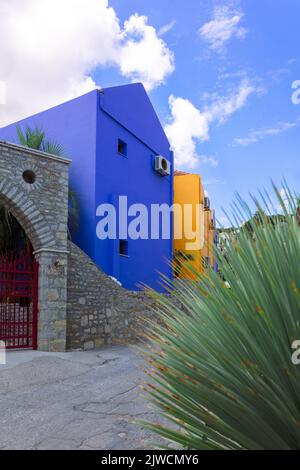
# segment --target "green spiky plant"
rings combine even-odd
[[[173,265],[174,277],[176,278],[180,277],[180,273],[181,274],[184,267],[185,263],[193,260],[193,255],[187,253],[181,250],[175,250],[174,254]]]
[[[211,270],[204,276],[199,275],[196,282],[176,281],[176,285],[168,297],[153,293],[157,302],[157,314],[164,323],[153,323],[149,326],[150,348],[147,354],[151,379],[146,389],[147,396],[169,422],[170,426],[151,423],[143,423],[161,436],[185,449],[300,449],[300,366],[292,363],[293,342],[300,339],[300,231],[296,215],[297,205],[295,196],[285,186],[286,196],[283,200],[278,190],[274,187],[284,217],[274,218],[271,224],[268,217],[262,217],[258,224],[254,219],[250,232],[242,223],[253,218],[253,212],[242,200],[236,205],[233,225],[241,227],[236,242],[228,247],[225,257],[219,254],[218,263],[226,282],[216,273]],[[255,200],[256,209],[267,213],[272,201],[267,195],[261,194],[264,205]],[[269,210],[269,215],[273,215],[276,208]]]
[[[63,156],[64,152],[61,145],[55,141],[46,139],[45,133],[42,129],[37,127],[33,129],[27,127],[24,132],[20,127],[17,127],[17,131],[19,142],[20,144],[34,149],[43,151],[50,154],[58,156]]]

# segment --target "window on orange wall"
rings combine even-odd
[[[120,139],[118,139],[118,153],[119,155],[127,157],[127,143]]]

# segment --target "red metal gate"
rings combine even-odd
[[[22,349],[26,348],[37,349],[37,343],[38,288],[38,262],[34,260],[28,247],[26,252],[6,254],[0,256],[0,340],[4,341],[7,349]]]

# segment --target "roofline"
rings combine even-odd
[[[21,145],[4,141],[0,140],[0,147],[2,147],[16,150],[21,151],[25,153],[36,155],[47,159],[56,161],[68,165],[72,163],[72,160],[62,157],[57,156],[38,150],[34,149]]]
[[[150,149],[154,154],[159,154],[151,145],[151,144],[145,141],[140,137],[132,130],[127,127],[118,117],[114,115],[104,106],[101,94],[102,95],[105,96],[106,90],[112,90],[118,88],[123,88],[123,89],[131,87],[142,87],[143,90],[146,96],[159,125],[161,131],[164,137],[169,148],[169,152],[171,152],[171,145],[160,120],[150,98],[142,82],[133,82],[135,83],[124,84],[116,86],[109,87],[105,87],[101,89],[98,89],[99,105],[102,111],[121,126],[127,131]]]
[[[103,88],[95,86],[93,89],[78,96],[62,101],[47,108],[44,108],[39,111],[35,112],[32,114],[26,115],[22,118],[4,125],[5,126],[0,126],[0,130],[2,130],[12,126],[20,125],[21,124],[28,119],[37,117],[41,114],[71,102],[79,99],[90,94],[96,93],[105,94],[105,90],[135,85],[140,85],[144,86],[139,82],[135,82],[137,83],[132,83]]]
[[[33,119],[40,116],[42,114],[71,102],[75,100],[79,100],[81,98],[90,94],[95,93],[101,91],[99,88],[94,88],[94,89],[81,95],[66,100],[50,106],[51,107],[41,109],[40,111],[35,112],[32,114],[27,114],[23,117],[17,120],[18,121],[13,121],[3,126],[0,126],[0,130],[3,130],[8,128],[9,127],[16,126],[20,125],[28,119]]]
[[[174,170],[174,176],[180,176],[193,175],[190,173],[178,170]]]

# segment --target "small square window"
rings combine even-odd
[[[126,240],[120,240],[119,249],[119,251],[120,255],[124,256],[128,256],[128,241]]]
[[[127,144],[123,141],[120,139],[118,139],[118,153],[123,156],[127,156]]]

